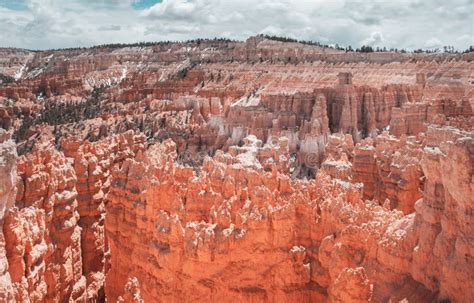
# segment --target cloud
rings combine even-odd
[[[146,16],[157,17],[164,17],[168,18],[179,17],[191,17],[194,12],[195,12],[197,4],[192,2],[189,2],[185,0],[178,0],[174,1],[170,0],[165,0],[161,3],[156,4],[149,8],[144,10],[142,15]]]
[[[119,25],[108,25],[104,26],[100,26],[96,29],[99,31],[119,31],[121,30],[121,26]]]
[[[424,47],[430,49],[443,47],[441,42],[438,38],[434,38],[434,37],[425,41],[424,46]]]
[[[377,32],[372,32],[369,37],[361,42],[361,44],[371,46],[379,46],[383,44],[384,40],[383,36],[381,32],[375,31]]]
[[[429,47],[442,44],[451,45],[459,49],[464,49],[473,44],[473,24],[470,12],[474,11],[474,3],[470,0],[451,0],[449,4],[442,0],[425,1],[417,0],[388,1],[384,0],[365,1],[355,0],[187,0],[73,0],[66,1],[54,0],[0,0],[0,46],[12,46],[36,49],[81,46],[109,43],[126,43],[139,41],[182,40],[197,38],[225,37],[242,40],[251,35],[266,33],[347,46],[359,47],[363,44],[411,49]]]

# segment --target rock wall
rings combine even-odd
[[[429,127],[421,159],[421,164],[425,178],[423,196],[415,205],[415,212],[403,216],[395,210],[392,216],[381,221],[389,224],[378,231],[371,230],[367,239],[361,241],[359,229],[364,226],[369,229],[380,228],[380,225],[367,224],[368,225],[355,224],[353,232],[346,226],[346,236],[334,241],[331,236],[327,241],[331,244],[327,250],[329,254],[335,258],[330,268],[344,262],[340,260],[341,253],[333,249],[341,245],[350,251],[362,244],[363,250],[367,254],[363,262],[370,281],[371,273],[379,279],[386,281],[384,286],[374,282],[372,301],[378,302],[388,300],[391,295],[391,300],[399,300],[407,296],[410,302],[430,301],[436,299],[448,299],[454,302],[468,302],[472,294],[471,288],[464,283],[472,279],[470,261],[472,257],[469,251],[473,245],[466,239],[472,220],[469,210],[472,205],[472,149],[473,137],[472,132],[464,132],[448,127]],[[359,277],[355,280],[362,284],[363,279]],[[385,203],[384,208],[394,206]],[[354,220],[354,215],[350,215],[350,221]],[[354,255],[348,259],[354,262]],[[403,156],[411,154],[407,150]],[[448,185],[452,193],[444,187]],[[375,239],[377,244],[369,244]],[[447,263],[440,260],[452,260]],[[391,142],[392,147],[397,142]],[[384,141],[390,137],[384,137]]]
[[[336,178],[363,185],[363,198],[377,201],[388,208],[402,210],[406,215],[414,212],[415,202],[422,197],[422,191],[425,177],[419,164],[423,155],[422,150],[425,145],[422,133],[419,138],[402,136],[398,138],[385,132],[373,138],[366,138],[354,146],[351,138],[340,135],[331,135],[326,150],[326,158],[322,164],[322,169],[331,176]]]
[[[213,158],[207,158],[199,176],[190,168],[181,167],[173,162],[175,146],[171,141],[152,148],[133,160],[129,160],[115,174],[108,204],[107,228],[111,245],[111,270],[107,276],[110,285],[108,298],[116,301],[124,286],[130,278],[140,280],[140,295],[146,301],[158,298],[162,301],[204,298],[208,300],[226,300],[237,298],[256,301],[287,300],[309,301],[314,300],[328,300],[338,302],[405,300],[412,302],[429,302],[436,299],[448,298],[456,302],[467,302],[470,293],[455,292],[462,284],[461,279],[469,280],[469,255],[465,255],[471,245],[466,239],[469,230],[455,224],[466,221],[467,214],[464,208],[451,218],[449,241],[438,222],[424,222],[434,180],[426,170],[431,152],[425,148],[422,165],[426,176],[425,198],[418,200],[415,213],[405,215],[399,210],[390,210],[390,203],[380,207],[377,202],[363,201],[361,189],[346,181],[329,177],[322,172],[313,181],[296,181],[287,179],[275,169],[271,172],[257,173],[260,163],[254,155],[259,143],[251,139],[236,156],[219,153]],[[463,157],[472,162],[469,148],[472,137],[461,134],[456,142],[441,147],[446,153],[444,159]],[[470,180],[460,178],[449,185],[467,190],[451,200],[452,206],[472,203]],[[438,257],[440,253],[453,258],[452,264],[444,266]],[[125,261],[130,254],[141,256],[133,265]],[[468,177],[473,165],[460,175]],[[146,237],[151,241],[144,242],[139,240]],[[429,265],[436,260],[438,267]],[[438,248],[426,247],[439,244]]]
[[[68,158],[62,152],[58,152],[49,142],[40,143],[29,155],[16,158],[16,151],[13,141],[8,140],[8,134],[2,133],[2,204],[3,208],[1,241],[2,269],[1,297],[8,302],[40,301],[53,302],[65,301],[76,302],[94,301],[99,303],[105,299],[104,286],[104,277],[108,251],[104,228],[105,211],[104,198],[110,184],[110,171],[112,167],[144,148],[145,137],[128,132],[122,135],[111,137],[99,142],[82,144],[73,138],[63,142],[63,149]]]
[[[81,228],[81,242],[82,270],[87,279],[87,300],[101,301],[105,299],[104,289],[106,258],[108,251],[108,246],[106,242],[104,225],[105,221],[105,198],[110,186],[110,176],[112,168],[126,159],[133,156],[140,150],[144,148],[145,137],[129,131],[121,135],[110,137],[95,143],[86,142],[82,144],[75,138],[63,141],[62,149],[67,157],[74,159],[73,167],[77,176],[77,182],[76,187],[78,194],[77,198],[78,204],[77,210],[80,217],[78,224]]]
[[[11,279],[15,292],[15,301],[22,301],[30,299],[36,301],[57,301],[67,299],[73,301],[80,301],[85,299],[86,280],[82,273],[81,242],[81,229],[78,224],[79,216],[77,209],[77,192],[75,187],[77,179],[72,166],[64,156],[49,145],[45,144],[39,147],[27,156],[19,157],[17,163],[18,171],[17,192],[15,206],[11,208],[5,217],[3,227],[6,243],[6,251]]]
[[[423,174],[419,165],[422,155],[423,143],[413,137],[403,137],[398,139],[385,133],[378,136],[373,140],[369,139],[364,140],[355,146],[354,150],[352,174],[352,181],[356,182],[360,182],[364,184],[364,197],[368,199],[375,199],[384,204],[387,198],[391,209],[396,208],[407,214],[414,212],[414,203],[422,196],[423,180]]]
[[[252,37],[245,42],[213,41],[162,43],[145,47],[107,47],[35,52],[10,49],[0,49],[0,126],[13,134],[0,130],[0,302],[96,302],[219,301],[386,302],[390,301],[429,302],[444,300],[467,303],[471,297],[472,272],[472,142],[474,94],[472,54],[446,54],[348,53],[329,48]]]
[[[5,220],[5,216],[8,211],[14,204],[17,190],[15,185],[16,183],[16,149],[14,141],[10,139],[10,135],[5,131],[0,129],[0,222],[1,226],[0,239],[0,300],[5,302],[13,300],[14,296],[14,291],[12,286],[12,282],[10,274],[8,270],[9,266],[7,257],[6,242],[3,226]]]
[[[106,225],[111,247],[111,269],[107,276],[107,297],[113,301],[117,299],[129,278],[136,278],[140,283],[140,295],[146,301],[159,299],[165,301],[196,300],[289,300],[303,297],[319,300],[325,297],[325,291],[310,280],[309,257],[305,247],[312,247],[309,235],[315,213],[311,208],[311,196],[316,195],[316,188],[306,192],[298,190],[316,181],[293,181],[279,173],[276,163],[271,171],[262,174],[258,172],[263,170],[257,156],[266,149],[255,137],[250,137],[246,145],[227,154],[217,153],[212,159],[207,157],[199,176],[191,169],[174,164],[175,145],[170,141],[154,146],[133,160],[126,161],[121,169],[115,171],[107,207]],[[130,254],[142,256],[136,263],[124,262]],[[304,232],[298,234],[297,229],[300,224],[307,224]],[[146,242],[140,241],[144,237],[149,238]]]
[[[468,133],[445,127],[443,128],[429,128],[427,135],[427,146],[425,147],[421,165],[426,178],[423,198],[418,201],[415,206],[417,214],[416,222],[419,238],[413,254],[413,263],[412,272],[414,277],[431,289],[440,289],[440,297],[451,299],[456,302],[468,302],[474,294],[473,288],[469,286],[473,270],[473,243],[470,239],[473,232],[473,166],[473,158],[474,138],[472,132]]]

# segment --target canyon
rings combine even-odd
[[[1,48],[0,56],[0,301],[6,302],[471,302],[474,290],[474,53],[453,53],[347,52],[334,48],[255,36],[241,42],[222,39],[40,51]]]

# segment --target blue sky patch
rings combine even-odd
[[[134,9],[143,9],[148,8],[156,4],[162,2],[161,0],[139,0],[132,4],[132,5]]]
[[[9,9],[18,11],[27,10],[28,8],[26,0],[0,0],[0,6]],[[139,10],[151,7],[157,3],[161,3],[163,0],[136,0],[132,5],[133,9]],[[111,7],[113,2],[101,1],[97,2],[93,1],[92,2],[88,0],[83,2],[91,2],[90,4],[97,6],[106,7]],[[77,1],[80,3],[82,0]]]
[[[0,0],[0,7],[2,7],[13,10],[26,10],[27,8],[27,4],[25,0]]]

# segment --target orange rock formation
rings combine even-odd
[[[435,301],[470,302],[474,296],[474,193],[473,176],[474,158],[474,88],[472,84],[474,65],[473,54],[348,53],[330,48],[251,37],[245,43],[214,40],[179,43],[162,43],[145,47],[98,48],[35,52],[13,49],[0,49],[0,302],[163,302],[220,301],[283,302],[431,302]]]

